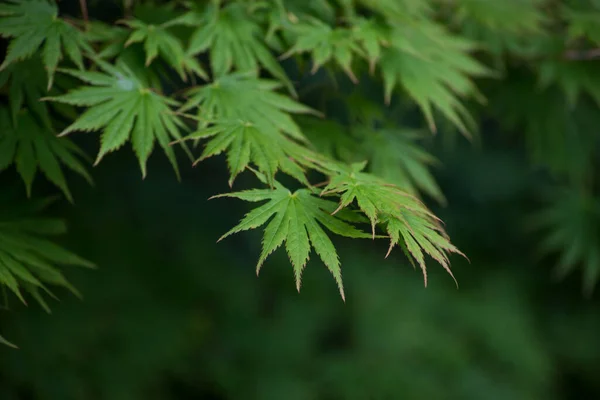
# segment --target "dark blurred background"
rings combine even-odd
[[[439,154],[444,166],[436,174],[450,205],[435,210],[445,221],[453,241],[470,257],[470,264],[454,256],[452,265],[460,285],[459,290],[441,268],[431,263],[429,286],[424,289],[421,275],[397,252],[384,261],[385,243],[336,240],[342,262],[347,298],[344,305],[326,268],[317,261],[310,262],[298,295],[286,254],[278,250],[256,278],[254,266],[259,254],[260,232],[245,233],[216,244],[216,239],[248,210],[247,205],[233,200],[207,200],[211,195],[228,190],[222,159],[186,168],[180,184],[161,155],[153,156],[147,179],[142,182],[134,156],[126,149],[107,158],[95,172],[96,187],[92,188],[74,178],[72,182],[76,204],[55,207],[54,212],[69,219],[70,232],[63,244],[98,264],[96,271],[74,269],[65,271],[84,296],[82,301],[64,291],[50,316],[37,306],[23,307],[13,300],[1,319],[2,334],[19,345],[20,351],[0,346],[0,399],[111,399],[279,399],[555,399],[600,398],[599,302],[597,296],[584,298],[578,273],[563,281],[552,279],[551,266],[533,262],[531,249],[533,237],[519,227],[530,203],[533,178],[519,155],[497,143],[486,147],[485,140],[478,150],[467,144]]]

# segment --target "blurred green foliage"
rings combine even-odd
[[[399,254],[384,262],[379,251],[353,245],[346,239],[337,240],[346,277],[347,304],[340,300],[325,268],[309,268],[304,277],[304,291],[299,295],[289,277],[285,253],[277,252],[258,280],[252,267],[259,253],[253,244],[260,232],[215,245],[216,232],[227,229],[236,217],[220,218],[225,203],[204,201],[226,182],[224,171],[210,163],[197,170],[183,169],[183,183],[174,181],[166,158],[151,165],[157,172],[140,183],[134,161],[126,155],[114,158],[97,175],[97,189],[74,185],[73,192],[82,204],[60,210],[70,221],[70,232],[65,244],[101,265],[99,271],[68,271],[74,284],[84,293],[83,301],[62,292],[50,316],[36,307],[23,308],[12,302],[13,312],[2,312],[2,331],[20,345],[20,351],[0,348],[0,398],[5,399],[271,399],[542,399],[572,398],[578,394],[590,399],[600,391],[596,378],[600,360],[598,302],[581,299],[577,282],[553,282],[541,268],[531,268],[529,245],[534,241],[526,229],[513,229],[530,204],[534,175],[525,173],[525,164],[510,148],[476,151],[461,143],[452,154],[437,153],[447,167],[437,177],[452,206],[439,211],[451,227],[451,235],[472,255],[471,263],[456,263],[454,268],[461,285],[458,291],[440,270],[433,274],[429,288],[423,289],[420,276]],[[505,185],[486,185],[492,171]],[[226,207],[242,212],[244,205],[230,201]],[[203,211],[188,211],[200,203]]]

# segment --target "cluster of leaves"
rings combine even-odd
[[[294,15],[283,2],[270,9],[254,8],[242,2],[218,3],[195,6],[159,23],[134,17],[125,20],[118,26],[90,24],[85,34],[59,16],[57,5],[41,0],[12,3],[2,9],[1,33],[11,39],[4,67],[31,57],[43,44],[41,60],[46,69],[49,90],[62,55],[61,44],[75,68],[60,68],[58,72],[81,80],[84,86],[45,96],[38,84],[30,91],[32,104],[43,100],[84,109],[58,136],[51,134],[55,124],[36,125],[35,114],[24,107],[22,100],[10,101],[15,134],[5,137],[3,167],[15,163],[30,193],[36,166],[71,199],[59,162],[89,178],[85,169],[75,156],[77,148],[61,136],[77,131],[102,131],[96,165],[109,153],[130,142],[138,158],[143,177],[147,174],[146,163],[157,141],[179,174],[172,142],[183,143],[184,150],[191,156],[185,141],[208,140],[197,161],[226,152],[232,186],[236,175],[254,167],[270,188],[261,194],[261,200],[272,199],[266,206],[274,214],[265,214],[258,208],[263,224],[272,215],[277,216],[267,229],[267,237],[279,226],[277,239],[272,243],[267,240],[260,262],[284,241],[295,270],[297,287],[312,244],[334,276],[343,295],[340,267],[336,251],[322,226],[338,234],[355,237],[367,236],[339,215],[330,215],[336,208],[330,200],[315,200],[321,195],[337,196],[340,207],[350,207],[353,197],[344,197],[342,186],[332,186],[340,176],[329,168],[334,162],[316,151],[292,116],[296,114],[311,114],[318,117],[319,112],[278,91],[283,86],[294,97],[297,92],[270,48],[281,50],[283,59],[295,56],[299,61],[305,52],[312,54],[313,72],[323,66],[338,65],[355,82],[359,81],[353,71],[355,55],[368,62],[372,73],[380,63],[387,101],[398,81],[421,108],[433,128],[432,104],[465,132],[463,117],[468,117],[458,98],[476,93],[471,78],[485,73],[486,69],[469,55],[472,45],[445,31],[443,27],[425,18],[419,27],[411,27],[409,32],[396,32],[394,21],[402,17],[397,8],[390,15],[385,5],[375,10],[379,15],[370,20],[357,16],[352,4],[345,7],[353,13],[354,28],[332,26],[299,8]],[[394,199],[406,195],[399,188],[391,190],[386,181],[374,178],[358,191],[370,201],[377,201],[377,211],[365,207],[365,198],[357,197],[357,211],[367,215],[375,238],[375,225],[381,223],[392,238],[392,246],[400,243],[425,271],[424,254],[428,254],[448,268],[446,252],[456,251],[445,239],[440,225],[432,224],[431,215],[421,203]],[[144,69],[162,68],[166,63],[184,82],[191,74],[205,82],[186,91],[184,105],[163,93],[160,80],[154,79]],[[292,192],[289,203],[283,201],[286,192],[275,178],[279,171],[291,176],[307,189]],[[331,184],[320,193],[309,183],[308,170],[324,174]],[[418,164],[423,156],[413,152],[418,161],[405,160],[404,168],[413,179],[423,173]],[[416,187],[428,187],[429,193],[440,196],[425,169],[428,182],[402,185],[414,194]],[[191,134],[181,137],[190,125],[183,122],[182,116],[196,124]],[[209,58],[210,76],[199,61],[205,54]],[[452,72],[441,74],[434,66],[443,62]],[[49,110],[43,105],[42,121],[53,121]],[[431,41],[430,35],[444,33],[446,42]],[[414,43],[394,39],[399,35],[413,37]],[[272,75],[273,80],[259,78],[261,69]],[[379,170],[381,163],[374,154],[374,172]],[[5,79],[13,85],[18,81],[13,74]],[[91,62],[84,68],[82,51]],[[271,209],[276,199],[281,208]],[[363,172],[360,176],[370,180],[370,175]],[[47,144],[40,137],[47,134]],[[35,22],[43,16],[43,24]],[[155,64],[158,57],[164,64]],[[137,52],[127,50],[138,46]]]
[[[540,254],[545,255],[555,252],[561,252],[556,268],[556,272],[559,277],[563,277],[572,272],[576,266],[583,265],[584,269],[583,279],[584,291],[589,296],[592,292],[597,281],[600,276],[600,249],[598,245],[600,238],[600,201],[596,198],[584,195],[563,188],[553,193],[549,200],[549,205],[534,215],[531,222],[532,227],[544,231],[544,236],[539,246]]]
[[[309,61],[309,75],[325,68],[334,79],[339,69],[356,85],[368,75],[385,103],[409,103],[419,109],[429,131],[437,131],[441,120],[469,137],[478,127],[473,113],[485,99],[475,80],[509,73],[508,64],[518,57],[517,67],[534,76],[540,87],[565,93],[572,108],[583,102],[600,102],[600,83],[589,60],[572,60],[595,52],[587,47],[598,44],[597,4],[567,4],[557,9],[545,0],[509,0],[501,5],[475,0],[331,0],[304,1],[270,0],[263,3],[241,1],[150,4],[151,18],[139,8],[110,23],[83,21],[65,17],[51,0],[11,0],[0,6],[0,35],[10,42],[0,70],[0,84],[8,95],[8,107],[1,108],[0,171],[14,164],[30,195],[37,167],[72,200],[60,164],[92,181],[81,161],[85,156],[65,135],[78,131],[100,131],[100,145],[95,164],[129,142],[139,161],[142,177],[147,175],[147,162],[157,142],[179,175],[174,143],[196,162],[225,153],[232,186],[237,175],[251,169],[265,188],[225,195],[248,201],[268,201],[249,213],[229,234],[267,224],[259,264],[284,242],[295,272],[297,288],[312,245],[333,275],[344,298],[340,265],[335,247],[323,228],[341,236],[387,238],[420,266],[426,279],[425,256],[430,256],[449,272],[449,254],[460,253],[450,242],[440,222],[418,198],[423,193],[443,202],[444,197],[428,169],[436,161],[419,145],[423,129],[397,128],[398,122],[385,115],[378,121],[354,114],[346,126],[324,118],[325,107],[307,105],[295,84],[303,78],[305,61]],[[506,118],[512,128],[524,124],[517,110],[508,110]],[[282,185],[281,172],[292,177],[301,188],[291,190]],[[492,111],[502,105],[500,90],[492,85]],[[290,63],[300,75],[292,80],[277,58]],[[526,119],[528,137],[539,133],[539,125]],[[201,153],[194,158],[188,144],[205,144]],[[349,137],[362,151],[353,155],[346,144]],[[360,231],[363,221],[371,224],[371,234]],[[313,176],[325,181],[324,186],[311,183]],[[490,69],[488,60],[502,61]],[[550,7],[553,20],[545,14]]]
[[[27,304],[24,293],[28,294],[49,313],[50,309],[42,294],[57,298],[50,290],[49,285],[65,288],[79,296],[78,291],[73,287],[59,270],[57,265],[68,265],[92,268],[93,264],[55,244],[48,238],[66,233],[66,226],[63,220],[52,218],[35,216],[50,204],[54,199],[46,199],[26,203],[20,206],[5,204],[0,215],[0,280],[5,302],[7,301],[6,290],[12,292],[22,303]],[[1,337],[0,342],[14,346]]]

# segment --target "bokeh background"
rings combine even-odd
[[[580,270],[560,280],[553,274],[556,258],[539,256],[535,250],[540,236],[528,230],[526,221],[540,206],[540,194],[552,180],[544,170],[533,168],[521,125],[508,130],[502,122],[503,90],[521,94],[506,101],[513,107],[530,108],[532,117],[553,118],[565,115],[547,110],[567,110],[559,92],[533,93],[531,76],[512,71],[504,87],[496,82],[483,92],[491,97],[490,113],[480,120],[480,135],[472,142],[443,130],[422,143],[441,163],[433,172],[448,202],[442,207],[430,199],[425,200],[444,221],[454,243],[471,259],[451,258],[459,288],[437,264],[430,263],[428,288],[424,288],[422,277],[397,250],[384,261],[387,243],[334,238],[341,257],[347,301],[343,303],[327,269],[314,256],[304,273],[302,292],[296,292],[292,269],[283,250],[276,251],[256,278],[255,266],[260,250],[261,231],[238,234],[217,244],[216,240],[249,210],[248,204],[230,199],[208,201],[209,196],[228,191],[225,161],[221,158],[183,168],[180,183],[159,151],[151,159],[148,178],[142,180],[133,154],[128,148],[106,158],[94,172],[94,188],[71,175],[69,181],[76,203],[57,202],[49,212],[67,219],[70,233],[60,240],[65,246],[99,265],[97,270],[66,269],[65,273],[84,296],[81,300],[65,291],[58,291],[60,302],[52,301],[51,316],[35,304],[25,307],[12,298],[0,312],[0,333],[20,347],[19,351],[0,345],[0,400],[249,400],[444,399],[503,400],[600,399],[600,302],[598,293],[584,296]],[[8,172],[0,175],[1,196],[9,191],[24,192],[16,176]],[[74,140],[92,155],[97,149],[97,135],[73,135]],[[326,77],[318,73],[314,78],[322,93],[356,89],[327,86]],[[585,112],[587,126],[600,126],[598,107]],[[381,91],[362,80],[361,89],[381,100]],[[420,113],[409,113],[405,124],[423,123]],[[36,189],[39,196],[54,192],[40,180]],[[251,176],[239,177],[236,187],[250,186]],[[549,119],[548,131],[561,128]]]
[[[470,264],[456,256],[452,261],[460,289],[441,268],[431,263],[429,285],[425,290],[421,276],[398,251],[384,261],[386,243],[337,239],[348,299],[344,305],[328,272],[318,260],[308,263],[301,293],[296,292],[292,271],[284,253],[278,250],[256,278],[254,266],[259,253],[260,232],[241,234],[216,244],[216,239],[249,210],[245,204],[232,200],[207,200],[210,196],[227,190],[225,170],[220,159],[184,169],[182,182],[178,184],[165,160],[153,156],[148,178],[142,182],[134,156],[125,150],[110,157],[95,172],[96,187],[72,180],[76,205],[56,205],[52,211],[67,218],[71,230],[63,244],[99,264],[98,271],[71,269],[65,272],[84,296],[82,301],[64,291],[50,316],[37,306],[23,307],[13,300],[0,318],[3,335],[19,345],[20,351],[0,346],[0,400],[108,399],[112,400],[187,399],[551,399],[600,398],[599,361],[600,306],[597,296],[583,297],[578,273],[560,281],[553,278],[551,262],[539,262],[532,254],[534,238],[520,223],[532,205],[537,179],[517,151],[500,142],[484,143],[477,149],[466,142],[438,154],[444,166],[436,174],[448,201],[448,207],[434,209],[445,220],[451,238],[470,257]]]

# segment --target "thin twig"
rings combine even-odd
[[[82,16],[86,24],[86,26],[89,21],[89,18],[88,13],[87,4],[86,0],[80,0],[80,5]]]
[[[588,60],[593,59],[600,58],[600,48],[596,48],[590,50],[584,51],[570,50],[565,53],[565,58],[569,59],[570,60]]]

